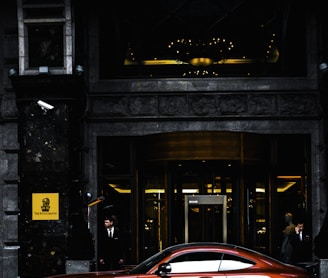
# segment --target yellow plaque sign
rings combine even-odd
[[[59,220],[59,193],[32,193],[32,220]]]

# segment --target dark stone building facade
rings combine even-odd
[[[328,208],[327,200],[326,75],[328,24],[323,14],[323,7],[314,2],[308,7],[294,6],[292,1],[279,1],[277,7],[265,8],[257,0],[251,7],[240,1],[221,1],[222,6],[209,3],[204,7],[195,1],[160,1],[134,6],[134,1],[114,2],[110,11],[97,2],[60,0],[56,1],[19,0],[1,2],[0,7],[0,179],[1,186],[0,277],[39,277],[67,271],[67,261],[90,261],[90,268],[97,268],[97,231],[106,212],[117,214],[122,228],[127,236],[126,263],[133,264],[163,247],[185,240],[183,210],[184,190],[192,177],[178,171],[174,163],[188,162],[203,180],[213,171],[210,181],[198,181],[197,192],[203,195],[222,193],[228,196],[228,241],[248,246],[278,257],[283,210],[291,210],[306,221],[312,242],[320,231]],[[208,43],[202,53],[177,39],[170,45],[182,47],[173,55],[161,49],[162,38],[169,38],[175,29],[175,39],[181,34],[206,41],[217,31],[214,27],[220,22],[224,23],[221,27],[230,32],[238,42],[251,40],[258,43],[229,54],[218,54],[213,46],[220,43]],[[267,52],[259,42],[274,31],[279,30],[279,42]],[[262,14],[261,21],[267,23],[267,33],[257,30],[255,22],[247,19]],[[246,28],[253,28],[247,37],[238,33],[243,21],[252,23]],[[50,209],[38,212],[47,196],[51,196]],[[218,52],[227,51],[234,47],[222,44]],[[199,162],[211,161],[202,173]],[[204,33],[204,22],[211,26],[205,36],[198,36]],[[228,10],[238,22],[225,17]],[[40,105],[39,100],[45,102],[49,107]],[[288,185],[298,189],[290,192]],[[46,213],[56,207],[53,215]],[[226,161],[232,168],[226,170]]]

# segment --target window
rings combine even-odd
[[[251,261],[243,258],[228,254],[224,254],[224,256],[222,262],[221,262],[219,271],[227,271],[243,269],[250,267],[254,265],[254,262]]]
[[[180,256],[170,261],[171,269],[171,273],[183,273],[204,272],[216,272],[220,269],[220,264],[223,254],[214,252],[197,252],[195,253],[188,253]]]
[[[182,255],[170,261],[171,273],[184,273],[207,272],[211,272],[226,271],[244,269],[252,266],[254,263],[248,260],[243,258],[228,254],[212,252],[199,252],[195,253],[190,253]]]
[[[19,41],[19,71],[20,75],[25,75],[45,73],[58,74],[72,74],[72,61],[73,57],[72,46],[72,24],[70,4],[70,0],[49,0],[45,5],[43,1],[33,0],[18,0],[18,7]]]
[[[302,76],[306,74],[305,9],[302,4],[290,1],[276,1],[269,4],[264,1],[257,0],[253,1],[232,0],[214,1],[189,1],[177,0],[137,1],[127,0],[123,2],[112,3],[110,11],[99,6],[100,20],[100,78],[141,76],[142,77],[204,77],[237,76]]]
[[[29,25],[27,28],[28,34],[28,52],[29,68],[37,68],[42,65],[44,66],[57,67],[64,67],[63,55],[64,51],[63,46],[63,28],[62,24],[55,24],[51,25],[41,24],[42,25],[37,24],[33,25]]]

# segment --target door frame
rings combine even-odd
[[[227,196],[225,195],[185,195],[185,210],[184,208],[185,214],[185,242],[186,244],[189,240],[189,221],[188,217],[189,205],[222,205],[223,207],[222,224],[222,228],[223,242],[226,243],[227,241]]]

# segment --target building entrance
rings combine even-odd
[[[101,139],[99,152],[101,175],[101,193],[106,199],[97,207],[99,219],[106,213],[118,215],[120,228],[126,232],[126,252],[131,263],[141,260],[168,246],[184,242],[201,241],[221,241],[245,246],[279,258],[281,239],[281,233],[283,229],[285,212],[290,211],[298,218],[305,219],[307,227],[311,226],[308,214],[310,183],[307,176],[309,161],[307,136],[267,136],[263,135],[216,132],[199,132],[188,133],[182,132],[147,136],[141,138],[117,137]]]
[[[238,161],[213,161],[197,160],[195,161],[171,161],[168,166],[169,188],[172,188],[172,195],[170,194],[171,201],[169,203],[172,208],[172,214],[169,218],[169,229],[172,230],[172,238],[167,239],[179,242],[212,241],[228,242],[238,238],[239,232],[237,228],[239,224],[239,220],[238,214],[240,210],[238,201],[236,198],[234,207],[232,204],[234,199],[233,194],[238,198],[237,183],[239,179],[238,175],[240,166]]]

